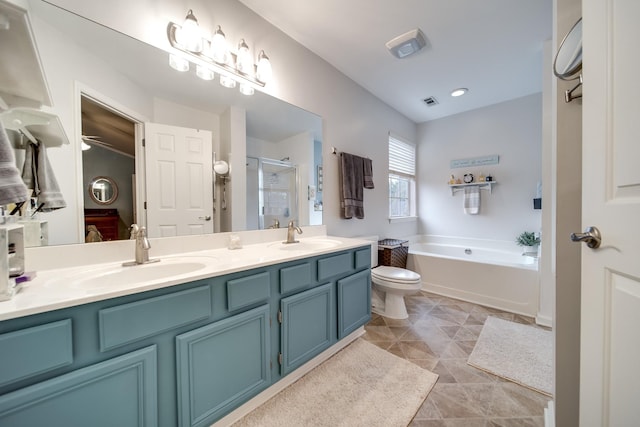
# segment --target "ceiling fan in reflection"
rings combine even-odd
[[[113,145],[109,143],[104,141],[99,140],[102,137],[93,135],[93,136],[82,135],[81,137],[82,141],[82,149],[83,151],[87,150],[91,148],[90,144],[94,144],[99,145],[105,147],[110,147]]]

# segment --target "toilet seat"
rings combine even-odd
[[[384,266],[380,266],[371,270],[372,279],[376,278],[381,280],[399,285],[414,285],[421,282],[421,276],[413,271],[396,267]]]

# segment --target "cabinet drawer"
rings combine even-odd
[[[72,323],[70,318],[61,321],[45,324],[0,335],[0,385],[3,385],[64,366],[71,364],[73,360],[72,337]]]
[[[117,426],[158,427],[157,368],[157,355],[156,346],[152,346],[83,368],[55,378],[0,396],[0,426],[76,426],[107,427]]]
[[[371,258],[371,248],[364,248],[366,249],[357,250],[355,253],[355,268],[357,269],[366,268],[370,268]]]
[[[211,293],[209,285],[196,288],[105,309],[99,311],[100,350],[104,351],[175,328],[210,317],[212,313],[211,302]]]
[[[268,272],[261,273],[237,279],[227,281],[227,294],[228,310],[232,311],[268,300],[270,296],[270,277]]]
[[[284,294],[304,288],[310,285],[311,281],[311,268],[309,263],[284,268],[280,270],[280,292]]]
[[[350,272],[353,268],[353,254],[349,252],[325,258],[318,260],[318,280],[321,281],[339,275]]]

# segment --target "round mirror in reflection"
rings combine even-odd
[[[554,60],[553,69],[555,75],[559,78],[565,80],[573,80],[579,78],[582,67],[582,18],[580,18],[566,35],[559,47]]]
[[[103,176],[99,176],[94,178],[89,185],[88,191],[92,200],[97,203],[103,205],[108,205],[112,203],[117,199],[118,193],[118,188],[114,180],[111,178]]]

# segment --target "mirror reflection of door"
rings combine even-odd
[[[104,240],[114,240],[129,239],[129,226],[135,222],[135,145],[135,122],[111,108],[87,96],[82,95],[81,102],[82,143],[83,188],[90,188],[99,194],[92,193],[84,196],[85,237],[90,232],[89,225],[95,226]],[[118,190],[118,197],[111,200],[107,208],[102,200],[106,195],[107,188],[103,186],[104,194],[92,185],[96,177],[108,177]]]
[[[213,155],[212,132],[208,131],[155,123],[145,123],[145,147],[146,181],[154,184],[147,187],[147,225],[149,237],[167,237],[213,233]]]

